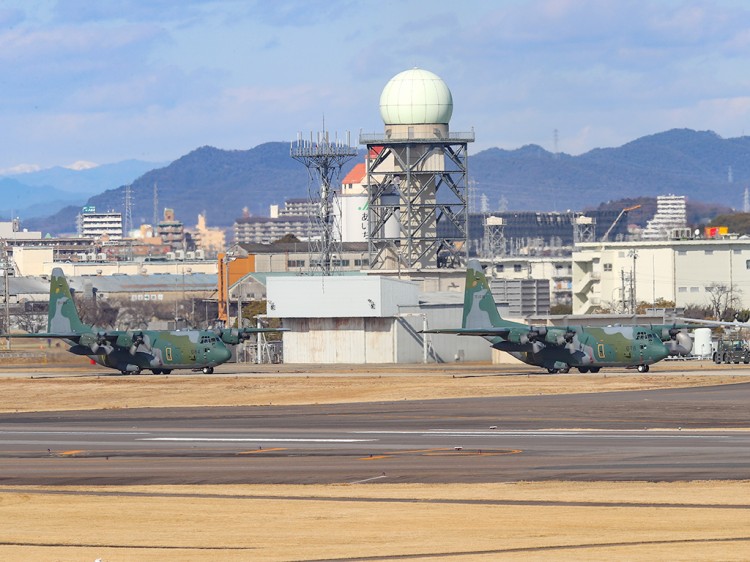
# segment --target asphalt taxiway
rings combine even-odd
[[[645,480],[750,479],[750,383],[728,385],[662,390],[557,395],[363,403],[327,405],[143,409],[0,414],[0,484],[126,484],[432,482],[495,482],[525,480]]]

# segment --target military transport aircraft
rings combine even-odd
[[[426,333],[468,335],[481,336],[488,340],[493,348],[507,352],[525,363],[546,368],[549,373],[568,372],[571,367],[575,367],[582,373],[590,372],[595,373],[603,367],[637,367],[638,372],[648,372],[650,365],[659,361],[670,355],[688,355],[692,349],[692,341],[684,330],[688,325],[612,326],[605,327],[573,326],[557,327],[535,326],[504,320],[498,312],[486,278],[477,259],[468,261],[464,299],[462,328],[424,330]]]
[[[64,341],[71,346],[68,351],[74,354],[87,356],[100,365],[118,370],[125,374],[137,374],[146,368],[155,374],[169,374],[174,369],[202,370],[204,374],[211,374],[216,366],[229,360],[232,354],[225,344],[236,344],[259,332],[283,331],[283,329],[255,328],[173,331],[158,330],[104,331],[82,323],[79,316],[66,279],[60,268],[54,268],[51,279],[47,332],[30,334],[4,334],[16,338],[56,338]]]

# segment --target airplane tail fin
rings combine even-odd
[[[474,259],[468,261],[465,286],[462,329],[478,329],[502,326],[506,323],[499,314],[486,277],[478,260]]]
[[[80,334],[90,332],[91,328],[82,323],[73,300],[68,283],[61,268],[54,268],[52,272],[50,288],[50,295],[48,317],[48,325],[47,329],[48,333],[61,333]]]

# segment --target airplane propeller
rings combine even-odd
[[[139,346],[143,345],[150,353],[151,347],[145,340],[143,332],[134,332],[132,336],[132,343],[129,351],[131,355],[135,355],[136,352]]]
[[[682,329],[675,326],[670,327],[672,328],[663,327],[661,331],[661,338],[668,350],[670,355],[689,355],[692,350],[693,344],[692,340],[688,334]]]

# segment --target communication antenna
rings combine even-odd
[[[336,135],[331,139],[329,133],[325,130],[314,135],[311,131],[309,140],[302,137],[300,132],[296,141],[290,144],[290,156],[306,166],[309,177],[308,190],[310,202],[310,217],[316,233],[310,238],[309,250],[311,270],[319,270],[325,275],[331,275],[341,261],[341,239],[340,226],[336,219],[334,208],[338,201],[333,190],[333,181],[338,178],[343,164],[357,154],[357,149],[351,146],[349,131],[345,141]]]
[[[153,218],[152,229],[155,236],[158,221],[158,187],[157,182],[154,182],[153,193]]]
[[[559,150],[558,146],[559,142],[559,132],[557,128],[555,128],[553,132],[554,154],[554,159],[559,159]]]
[[[124,204],[123,231],[123,237],[128,237],[130,232],[133,228],[132,209],[133,205],[132,194],[132,185],[125,186],[124,200],[125,198]]]

